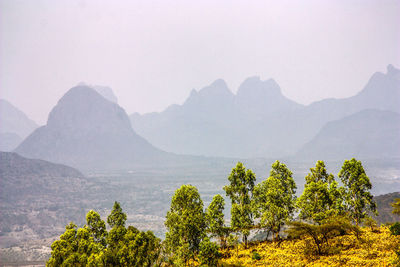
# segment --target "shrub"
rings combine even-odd
[[[207,237],[203,239],[204,240],[200,243],[199,250],[199,258],[200,262],[202,265],[211,266],[217,266],[218,260],[220,257],[219,249],[218,245],[213,242],[210,241],[208,237]]]
[[[398,222],[395,223],[389,228],[392,235],[400,235],[400,223]]]
[[[255,260],[260,260],[261,258],[261,257],[257,251],[253,251],[252,255],[252,259]]]

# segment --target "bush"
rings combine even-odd
[[[398,222],[395,223],[389,228],[392,235],[400,235],[400,223]]]
[[[260,260],[261,258],[261,257],[257,251],[253,251],[252,255],[252,259],[255,260]]]
[[[200,262],[202,265],[211,266],[217,266],[218,260],[220,257],[219,249],[218,245],[213,242],[210,241],[208,237],[207,237],[200,243],[199,250],[199,258]]]

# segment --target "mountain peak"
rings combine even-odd
[[[398,75],[400,73],[400,69],[395,68],[392,64],[389,64],[387,67],[387,75]]]
[[[281,95],[281,90],[278,84],[272,79],[262,81],[259,76],[253,76],[244,80],[244,81],[239,87],[237,94],[240,97],[247,94],[251,94],[255,96],[256,97],[273,97],[279,95]]]
[[[91,88],[87,86],[80,85],[72,88],[60,99],[49,115],[47,125],[37,129],[20,144],[15,151],[24,156],[43,159],[78,167],[85,169],[110,169],[131,166],[139,162],[145,162],[154,156],[160,158],[165,157],[163,153],[155,148],[133,131],[129,118],[125,112],[119,105],[108,100]]]
[[[218,105],[226,101],[230,101],[234,99],[234,95],[227,86],[226,82],[222,79],[218,79],[209,85],[197,91],[193,88],[189,97],[185,102],[185,104],[193,103],[191,104],[198,103],[196,104],[203,103],[208,105],[212,103],[218,103]]]
[[[227,84],[226,83],[223,79],[218,79],[216,80],[212,83],[211,83],[210,87],[224,88],[228,88]]]
[[[116,104],[106,99],[91,87],[83,85],[79,85],[72,88],[59,100],[57,104],[52,110],[49,115],[47,125],[57,126],[57,127],[71,130],[72,129],[78,127],[86,128],[90,125],[96,124],[99,128],[103,129],[103,124],[107,124],[106,120],[113,124],[118,123],[119,128],[123,126],[127,131],[130,127],[129,119],[123,115],[126,112]]]

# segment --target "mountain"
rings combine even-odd
[[[145,114],[141,115],[137,113],[131,115],[132,128],[154,145],[166,151],[180,153],[197,155],[231,157],[253,157],[278,158],[296,154],[304,145],[310,142],[328,122],[335,121],[367,109],[373,109],[400,112],[400,71],[389,64],[386,74],[378,72],[372,75],[365,87],[358,93],[352,97],[340,99],[325,99],[306,106],[301,105],[285,97],[281,92],[279,85],[272,79],[263,81],[258,77],[250,77],[241,84],[236,95],[232,94],[223,80],[219,80],[199,91],[193,90],[183,105],[172,105],[162,112]]]
[[[364,110],[338,120],[328,122],[315,137],[298,152],[298,157],[304,158],[323,159],[342,159],[355,157],[360,158],[400,158],[400,114],[392,111],[372,110]]]
[[[172,105],[163,112],[159,113],[150,113],[142,115],[136,113],[131,116],[132,127],[154,145],[164,150],[176,153],[211,156],[230,157],[245,157],[254,156],[254,152],[261,156],[271,144],[267,135],[260,136],[265,127],[263,120],[279,112],[284,113],[288,110],[292,111],[302,108],[302,106],[288,99],[282,95],[279,86],[272,80],[262,81],[257,77],[253,77],[244,81],[235,96],[229,89],[224,81],[220,79],[198,91],[192,90],[187,100],[181,105]],[[268,136],[276,135],[275,131]]]
[[[285,124],[288,125],[297,124],[296,133],[293,138],[297,144],[303,145],[311,140],[321,129],[327,122],[340,119],[365,109],[374,109],[394,111],[400,114],[400,70],[395,68],[391,65],[388,65],[386,74],[378,72],[372,75],[365,87],[358,93],[352,97],[340,99],[326,99],[312,103],[304,109],[293,114]]]
[[[144,164],[148,162],[156,162],[167,157],[167,153],[158,150],[133,131],[128,117],[123,109],[115,103],[109,101],[88,86],[78,86],[69,90],[59,101],[49,114],[47,124],[37,129],[30,135],[16,148],[15,152],[27,157],[42,159],[77,167],[82,170],[98,169],[122,169],[129,168],[137,164]]]
[[[9,151],[15,148],[22,140],[24,138],[34,131],[38,126],[35,122],[30,119],[20,110],[4,99],[0,99],[0,151]]]

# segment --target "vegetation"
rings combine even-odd
[[[295,192],[296,186],[292,176],[292,172],[283,164],[277,161],[272,165],[269,178],[256,186],[254,196],[253,207],[255,211],[256,217],[261,219],[259,227],[266,228],[274,234],[274,239],[279,238],[279,233],[283,225],[292,219],[295,206]]]
[[[398,199],[395,199],[395,202],[391,204],[393,208],[393,209],[392,213],[398,215],[400,215],[400,198],[396,198]]]
[[[225,226],[224,216],[223,212],[225,204],[225,202],[222,196],[218,194],[218,195],[214,196],[212,201],[209,206],[206,210],[206,214],[207,232],[213,237],[218,238],[221,246],[224,247],[226,246],[226,238],[229,233],[229,228]]]
[[[201,242],[205,236],[206,222],[203,207],[203,203],[196,187],[189,185],[182,185],[175,193],[172,198],[170,211],[168,211],[165,223],[168,231],[166,234],[166,250],[170,257],[169,262],[175,265],[187,265],[190,259],[194,261],[198,254]]]
[[[256,178],[254,174],[251,170],[246,170],[242,163],[238,162],[235,168],[233,168],[229,177],[228,178],[230,184],[223,188],[225,191],[227,196],[229,196],[231,200],[231,226],[233,230],[238,231],[242,234],[243,238],[243,242],[247,245],[247,238],[250,232],[249,229],[253,226],[252,199],[253,190],[255,185]]]
[[[101,219],[98,213],[94,211],[88,211],[86,218],[87,222],[84,227],[79,228],[72,222],[66,226],[66,231],[61,235],[59,240],[54,241],[51,247],[51,256],[46,265],[49,266],[152,266],[160,258],[161,246],[160,240],[154,236],[153,232],[142,232],[131,226],[125,229],[126,214],[123,213],[119,203],[115,202],[113,209],[107,220],[111,228],[110,232],[106,232],[105,223]]]
[[[342,206],[342,197],[339,191],[337,182],[335,180],[333,174],[328,174],[323,161],[317,161],[315,168],[311,168],[309,173],[305,178],[306,182],[304,190],[297,202],[297,206],[300,212],[299,218],[311,221],[320,224],[325,220],[333,216],[339,215],[343,209]]]
[[[373,197],[369,191],[371,190],[372,186],[368,177],[365,172],[361,162],[353,158],[353,159],[345,161],[343,165],[341,170],[338,175],[342,182],[344,186],[342,195],[344,198],[344,209],[348,212],[350,217],[355,221],[358,226],[361,220],[368,216],[368,211],[372,212],[376,215],[376,204],[373,200]]]
[[[250,243],[247,249],[240,244],[238,249],[232,247],[220,251],[227,256],[220,259],[220,266],[333,266],[368,266],[372,267],[377,266],[395,266],[399,263],[396,252],[396,247],[399,252],[400,239],[392,235],[387,227],[381,226],[376,233],[371,231],[367,228],[361,228],[360,238],[359,239],[353,234],[348,234],[335,236],[329,239],[329,246],[325,246],[323,255],[317,255],[313,242],[311,237],[307,236],[297,239],[290,239],[284,240],[279,243],[268,241],[254,243]],[[254,258],[255,253],[259,255],[259,259]]]
[[[312,262],[318,265],[332,264],[337,266],[346,264],[359,265],[376,265],[380,259],[385,264],[400,262],[399,224],[393,224],[390,228],[378,227],[376,221],[368,215],[376,212],[376,204],[370,192],[371,184],[359,160],[352,159],[345,161],[339,175],[344,186],[339,186],[333,175],[328,173],[323,161],[318,161],[307,176],[304,190],[299,198],[295,197],[296,186],[291,172],[286,165],[278,161],[273,162],[269,177],[257,185],[254,173],[239,162],[228,177],[229,183],[224,189],[232,204],[230,225],[226,225],[224,217],[225,199],[220,195],[215,195],[206,210],[197,188],[191,185],[183,185],[174,192],[165,223],[167,230],[166,237],[163,243],[150,232],[142,232],[132,226],[125,227],[127,217],[119,203],[115,202],[107,221],[111,229],[107,232],[105,223],[95,211],[89,211],[86,217],[86,224],[82,229],[71,223],[66,226],[66,231],[52,245],[52,255],[46,265],[51,266],[195,266],[286,265],[306,265]],[[249,242],[248,237],[252,231],[260,229],[272,234],[273,243],[267,240],[259,244]],[[293,217],[296,209],[299,213],[299,220],[295,221]],[[243,245],[238,242],[241,235]],[[288,235],[282,240],[283,232]],[[361,224],[367,227],[361,229]],[[212,240],[218,240],[219,245]]]

